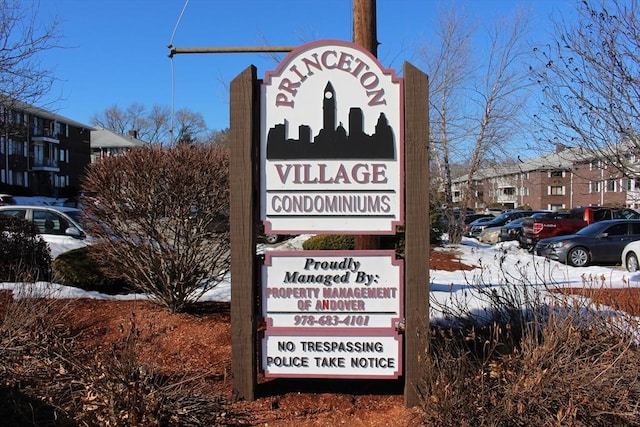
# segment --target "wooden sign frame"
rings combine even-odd
[[[258,183],[260,124],[259,83],[255,66],[250,66],[231,82],[230,117],[230,140],[231,152],[230,175],[231,204],[230,209],[232,295],[231,308],[233,399],[238,400],[254,400],[256,396],[258,363],[257,322],[260,312],[258,305],[259,261],[256,255],[256,234],[259,208],[258,203],[259,181]],[[405,276],[404,385],[405,406],[411,407],[420,404],[420,389],[427,358],[429,329],[429,160],[428,77],[409,63],[403,65],[404,91],[405,206]]]

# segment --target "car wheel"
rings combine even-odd
[[[276,234],[268,234],[264,236],[264,238],[265,242],[269,244],[274,244],[279,242],[280,238],[280,236]]]
[[[635,253],[631,252],[627,255],[626,260],[626,269],[630,272],[637,272],[639,268],[639,264],[638,259]]]
[[[581,247],[577,247],[570,250],[567,256],[567,261],[569,265],[576,267],[583,267],[587,265],[589,261],[589,252],[585,248]]]

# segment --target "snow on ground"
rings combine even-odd
[[[464,238],[460,245],[445,245],[434,250],[454,251],[463,263],[478,267],[469,271],[462,270],[454,271],[430,270],[429,277],[430,284],[431,318],[443,318],[443,312],[453,305],[464,306],[468,310],[477,313],[485,312],[488,305],[487,290],[495,291],[519,289],[526,297],[538,297],[548,294],[548,288],[573,287],[612,288],[633,287],[640,287],[640,273],[629,273],[620,266],[594,266],[578,268],[568,266],[536,256],[520,248],[516,242],[504,242],[492,246],[480,243],[474,239]],[[0,284],[0,289],[14,289],[16,295],[37,293],[59,298],[92,298],[108,300],[148,299],[147,295],[135,294],[114,296],[85,291],[56,284],[38,283],[37,286],[8,283]],[[230,301],[231,295],[230,280],[225,280],[201,297],[206,301]],[[312,235],[301,235],[272,247],[261,245],[257,246],[259,253],[269,250],[300,250],[304,241]]]
[[[627,272],[622,266],[591,266],[580,268],[568,266],[533,254],[520,248],[517,242],[504,242],[493,245],[483,244],[474,239],[463,238],[462,244],[446,246],[435,250],[456,251],[462,263],[478,267],[469,271],[450,271],[430,270],[430,315],[432,320],[446,318],[447,314],[459,312],[461,307],[478,318],[490,318],[491,312],[486,310],[497,295],[531,306],[534,301],[551,302],[551,290],[561,288],[584,288],[601,289],[631,287],[640,287],[640,274]],[[571,301],[583,307],[588,306],[584,298],[572,297]],[[607,307],[599,307],[600,311],[612,311]]]

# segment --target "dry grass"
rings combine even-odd
[[[630,318],[612,318],[594,309],[591,302],[579,303],[562,299],[552,306],[540,306],[525,318],[463,330],[434,329],[428,366],[423,381],[425,425],[454,426],[629,426],[640,425],[640,352],[636,339],[627,332],[624,325],[634,325]]]
[[[0,418],[5,426],[58,426],[75,425],[128,426],[132,425],[149,426],[175,425],[186,426],[227,425],[232,413],[224,408],[224,398],[207,388],[203,375],[168,375],[140,360],[142,342],[134,313],[128,321],[120,325],[123,337],[111,345],[109,351],[100,353],[84,347],[62,320],[68,313],[65,301],[49,298],[33,298],[25,294],[14,299],[9,291],[0,292],[0,397]],[[234,419],[243,419],[237,413]]]

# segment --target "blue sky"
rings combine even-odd
[[[67,48],[49,52],[42,62],[53,69],[60,80],[49,99],[56,101],[47,107],[68,118],[90,125],[91,116],[115,105],[125,108],[136,101],[150,108],[156,104],[165,105],[176,109],[185,108],[202,113],[210,129],[224,129],[229,125],[228,83],[250,65],[256,65],[259,78],[277,66],[275,60],[267,54],[181,54],[169,59],[169,42],[178,47],[273,46],[295,46],[318,39],[352,40],[352,0],[141,0],[42,0],[38,8],[40,17],[46,19],[55,15],[61,19],[62,44]],[[401,71],[403,62],[408,61],[421,68],[414,55],[417,46],[430,40],[439,9],[453,6],[454,2],[439,0],[377,0],[378,58],[384,66]],[[535,23],[536,37],[542,37],[549,28],[549,13],[572,9],[575,2],[571,0],[469,0],[456,2],[454,7],[463,7],[483,25],[488,25],[498,17],[504,17],[521,5],[531,8],[531,18]]]

